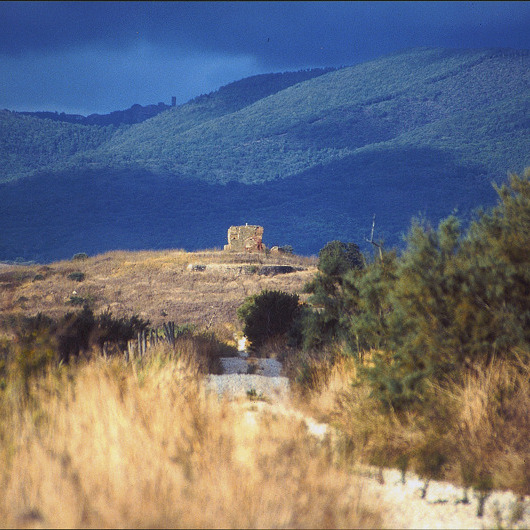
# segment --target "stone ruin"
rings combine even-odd
[[[265,250],[265,246],[262,241],[263,234],[264,230],[262,226],[248,224],[244,226],[231,226],[228,231],[228,244],[224,246],[224,251],[251,252],[261,252]]]

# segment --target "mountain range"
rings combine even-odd
[[[412,216],[424,216],[433,224],[455,211],[466,222],[478,206],[491,206],[496,196],[491,182],[503,183],[509,171],[521,172],[530,162],[530,51],[499,49],[459,50],[424,48],[404,51],[351,67],[318,69],[259,75],[237,81],[179,106],[154,105],[83,118],[59,114],[0,111],[0,259],[48,261],[70,257],[77,252],[98,253],[113,249],[180,248],[191,250],[223,246],[230,224],[263,224],[265,244],[290,244],[299,254],[314,254],[331,239],[355,242],[366,249],[374,213],[376,217],[375,237],[387,246],[401,246]]]

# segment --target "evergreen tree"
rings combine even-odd
[[[489,213],[480,213],[465,237],[461,237],[458,219],[452,216],[441,222],[437,231],[416,220],[410,230],[407,249],[398,261],[395,281],[385,301],[392,309],[387,319],[387,353],[376,356],[374,365],[365,372],[380,400],[395,409],[422,402],[425,381],[441,380],[447,377],[458,378],[463,368],[473,366],[478,362],[487,362],[496,356],[510,356],[516,352],[527,351],[530,344],[530,169],[523,176],[511,175],[509,184],[498,188],[499,202]]]
[[[496,189],[499,196],[499,203],[489,212],[482,212],[470,228],[468,237],[464,243],[461,254],[461,265],[467,281],[465,286],[467,305],[460,304],[458,319],[466,325],[469,346],[466,354],[472,358],[482,354],[490,358],[495,355],[507,355],[516,348],[530,345],[530,168],[527,168],[523,176],[510,175],[509,183]]]
[[[351,271],[361,271],[364,267],[364,258],[358,246],[354,243],[344,243],[340,241],[331,241],[324,246],[319,253],[318,272],[314,279],[305,286],[304,291],[311,294],[308,301],[314,310],[304,311],[302,324],[303,345],[305,349],[319,348],[336,340],[348,342],[349,328],[349,317],[355,309],[355,297],[346,296],[344,290],[344,276]]]
[[[350,345],[352,350],[356,351],[362,360],[363,352],[367,350],[380,350],[388,346],[388,319],[392,310],[389,298],[389,294],[393,288],[396,277],[396,271],[397,255],[395,251],[382,253],[383,259],[378,256],[362,270],[351,270],[343,277],[343,291],[345,299],[345,303],[351,310],[346,317],[349,330],[349,335],[354,342]]]

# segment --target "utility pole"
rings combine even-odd
[[[374,212],[373,216],[373,220],[371,232],[371,236],[369,240],[365,238],[366,241],[379,249],[379,252],[381,263],[383,263],[382,246],[380,243],[376,243],[373,239],[375,227],[375,222],[376,216]]]

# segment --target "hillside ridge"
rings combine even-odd
[[[291,244],[299,254],[313,255],[331,239],[351,240],[363,245],[376,213],[378,237],[388,246],[401,246],[412,217],[424,216],[435,223],[455,210],[468,223],[474,209],[491,205],[496,196],[491,183],[502,183],[509,172],[522,172],[530,163],[530,54],[529,50],[420,48],[405,51],[349,67],[253,76],[227,85],[137,124],[104,127],[55,122],[0,110],[0,180],[12,180],[0,185],[4,201],[1,206],[0,258],[45,261],[66,258],[79,250],[92,254],[115,249],[210,248],[220,244],[228,226],[249,223],[262,225],[278,245]]]

